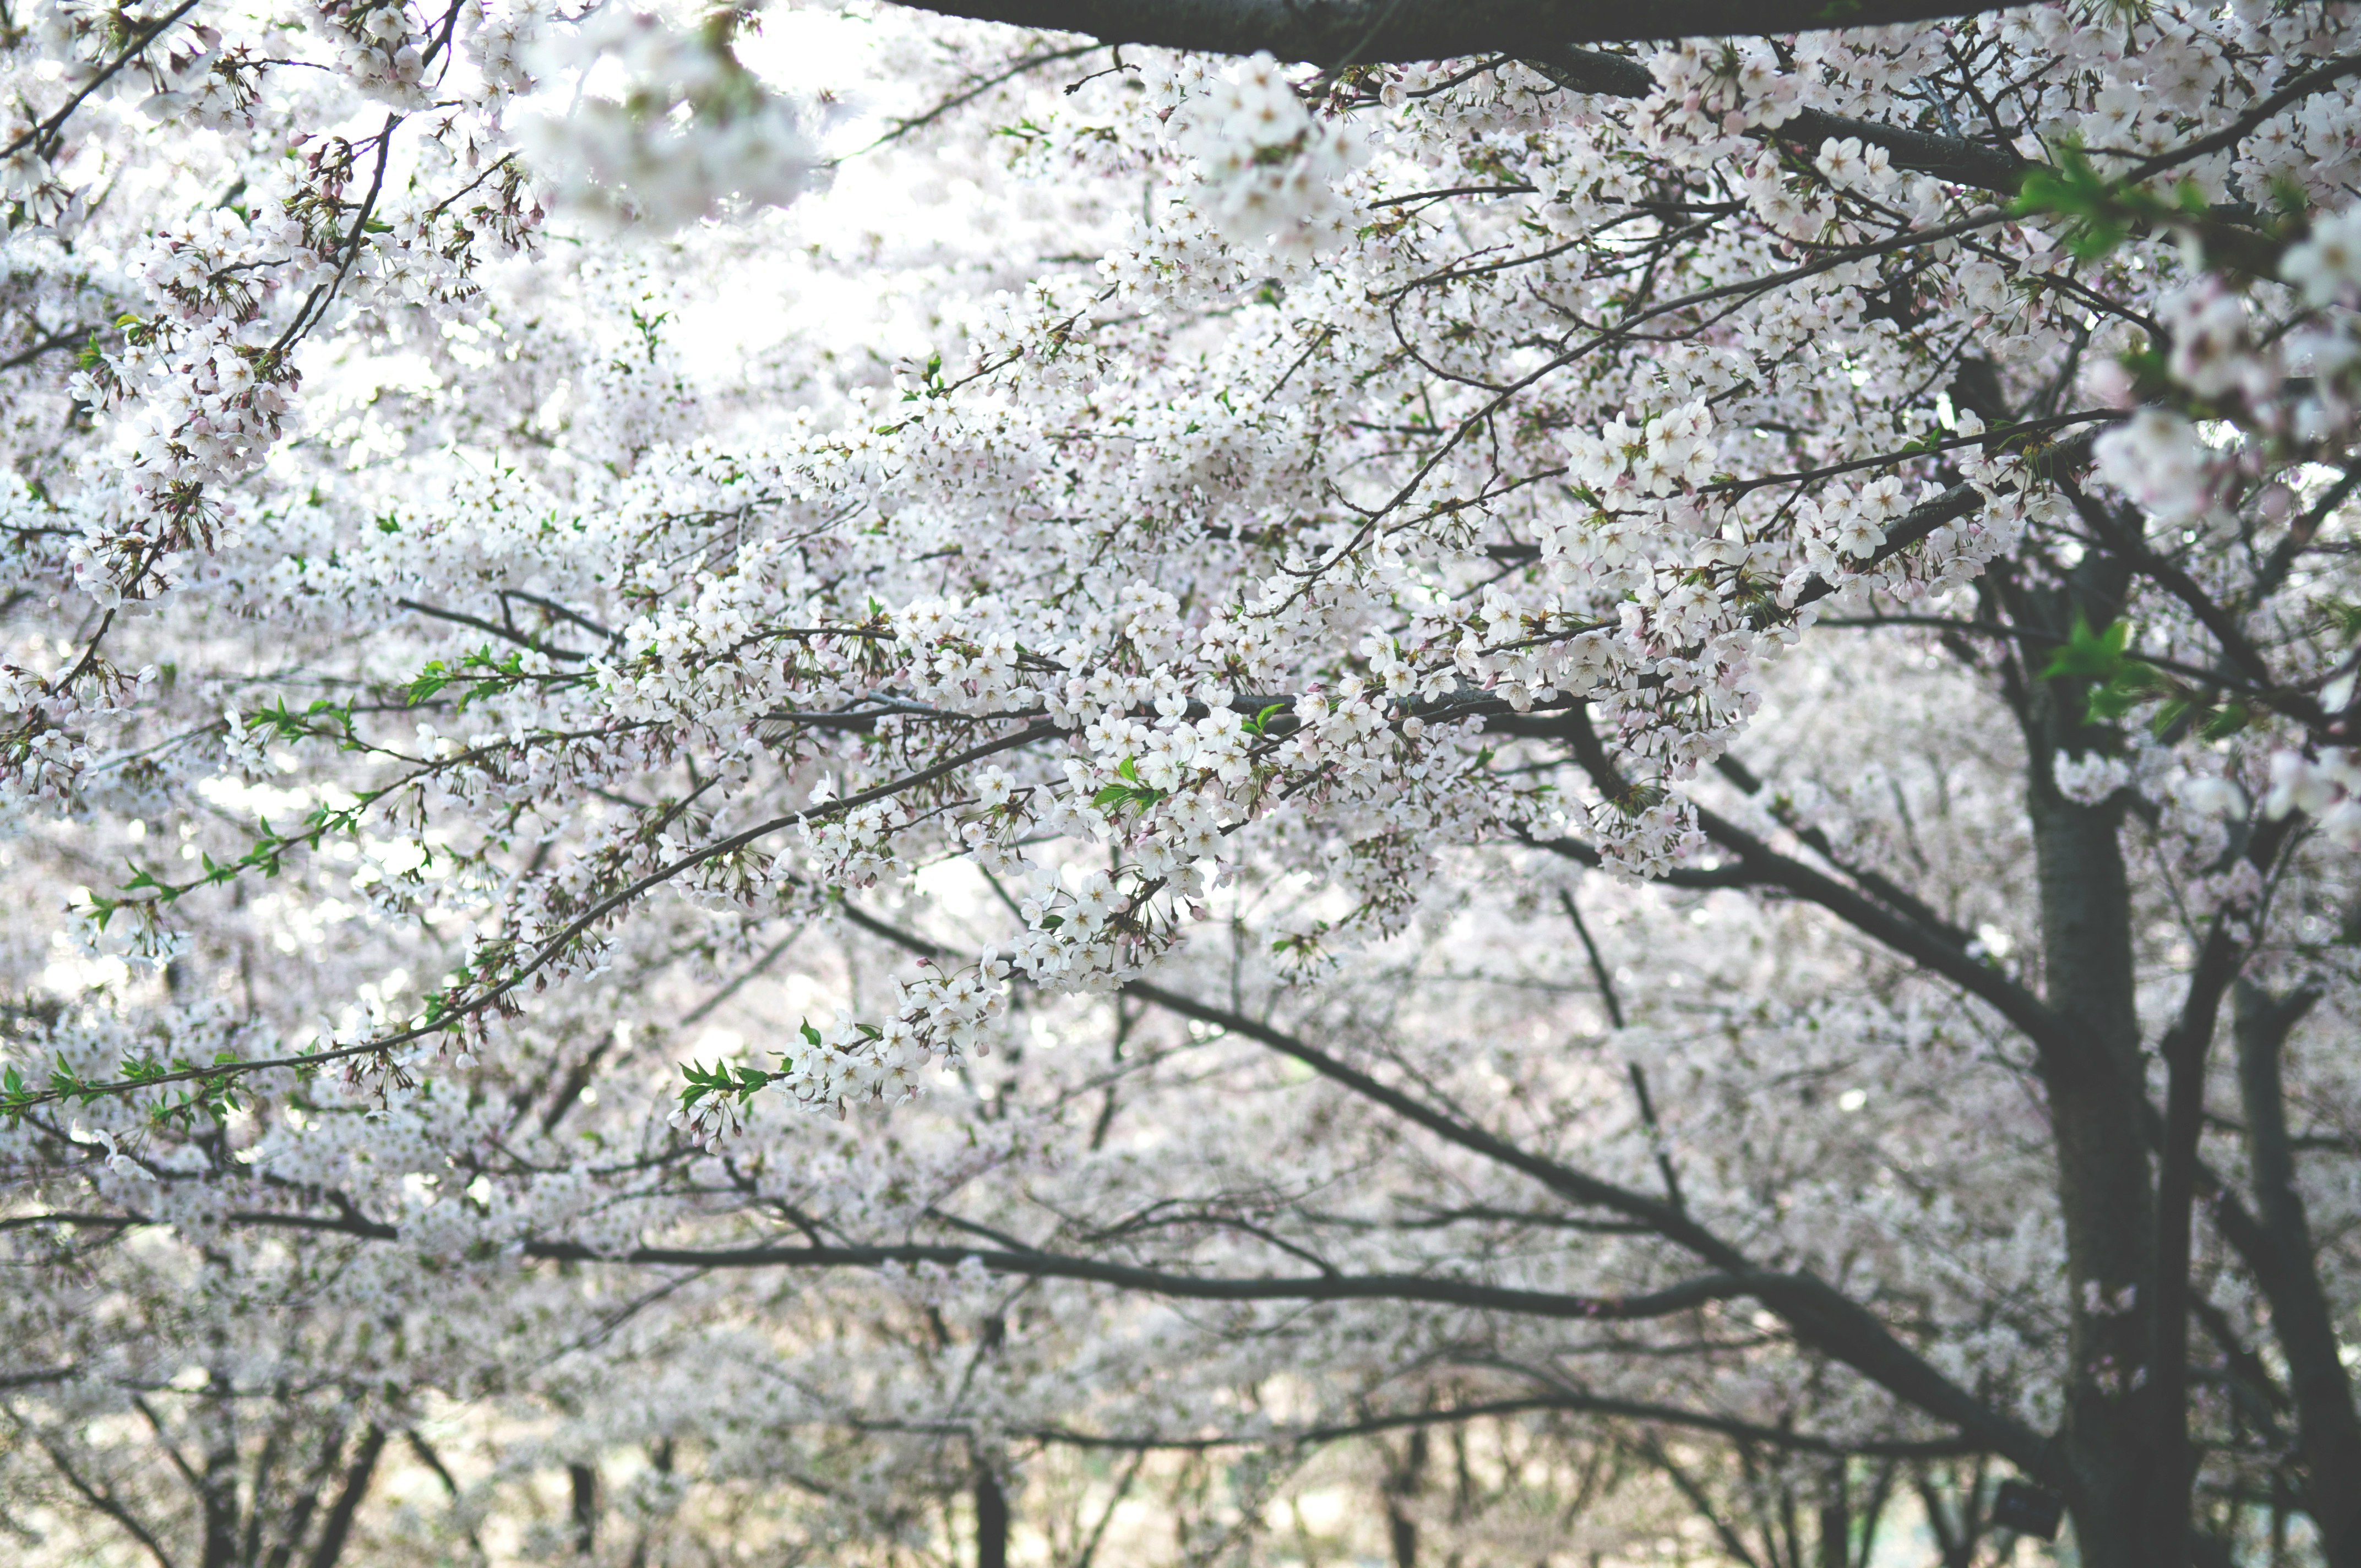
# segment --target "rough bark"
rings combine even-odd
[[[2306,1475],[2305,1505],[2321,1534],[2326,1559],[2333,1568],[2361,1568],[2361,1420],[2313,1260],[2316,1255],[2302,1200],[2296,1190],[2293,1148],[2287,1125],[2281,1075],[2283,1047],[2291,1029],[2316,999],[2310,992],[2278,1000],[2243,981],[2236,988],[2233,1011],[2241,1095],[2247,1129],[2249,1169],[2270,1265],[2257,1271],[2288,1366]]]
[[[2135,996],[2129,883],[2118,839],[2121,807],[2113,802],[2085,806],[2059,792],[2051,764],[2060,751],[2080,755],[2103,740],[2083,720],[2082,695],[2074,683],[2033,679],[2015,692],[2028,752],[2026,801],[2037,854],[2045,1001],[2068,1025],[2068,1039],[2041,1053],[2068,1259],[2070,1381],[2062,1440],[2074,1482],[2068,1497],[2085,1568],[2156,1568],[2140,1547],[2151,1526],[2143,1506],[2152,1483],[2153,1454],[2145,1400],[2138,1397],[2154,1339],[2150,1325],[2155,1292],[2156,1195],[2142,1125],[2147,1113]],[[2085,574],[2076,591],[2018,597],[2016,617],[2032,630],[2062,638],[2076,613],[2104,626],[2119,613],[2125,584],[2120,571]]]
[[[1999,5],[1938,0],[1665,0],[1642,7],[1587,0],[901,0],[913,8],[1041,30],[1083,34],[1110,44],[1133,43],[1233,54],[1268,51],[1281,60],[1325,66],[1501,54],[1548,60],[1558,49],[1582,44],[1702,36],[1778,34],[1836,27],[1859,27],[1978,14],[2004,8]]]

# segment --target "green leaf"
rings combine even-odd
[[[681,1069],[687,1086],[681,1091],[680,1103],[685,1111],[709,1094],[726,1098],[735,1095],[741,1106],[751,1101],[752,1097],[780,1075],[755,1068],[741,1066],[735,1068],[720,1061],[709,1068],[692,1061]]]
[[[1103,812],[1115,813],[1128,809],[1145,809],[1166,798],[1168,792],[1140,784],[1111,784],[1099,789],[1093,797],[1093,806]],[[1118,772],[1129,769],[1130,763],[1127,758]]]
[[[2016,218],[2052,215],[2070,218],[2063,237],[2065,247],[2077,259],[2088,262],[2102,258],[2120,246],[2135,228],[2205,220],[2209,205],[2203,192],[2193,180],[2182,179],[2166,197],[2131,181],[2108,180],[2094,169],[2078,143],[2070,140],[2059,147],[2055,167],[2033,170],[2025,176],[2008,211]]]
[[[453,672],[441,660],[433,660],[413,678],[405,690],[405,702],[411,706],[417,706],[434,697],[455,678]]]
[[[2243,730],[2251,721],[2251,715],[2243,705],[2232,702],[2207,718],[2200,729],[2202,736],[2209,741],[2224,740]]]
[[[2111,679],[2090,693],[2085,706],[2087,721],[2110,722],[2122,718],[2140,703],[2153,697],[2163,687],[2154,669],[2136,661],[2126,661]]]
[[[2172,693],[2172,687],[2156,668],[2127,654],[2131,628],[2127,619],[2118,619],[2096,631],[2079,612],[2066,642],[2054,651],[2043,672],[2044,679],[2085,681],[2092,684],[2084,697],[2084,723],[2103,723],[2116,720],[2145,701]]]
[[[2056,649],[2043,673],[2044,679],[2078,678],[2103,682],[2111,679],[2123,665],[2130,630],[2128,620],[2119,619],[2095,632],[2085,617],[2078,611],[2067,641]]]

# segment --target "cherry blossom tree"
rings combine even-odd
[[[2295,1550],[2361,1563],[2354,1073],[2356,604],[2349,561],[2361,345],[2360,60],[2345,5],[1681,5],[1640,17],[1575,4],[971,4],[855,12],[873,101],[779,67],[808,13],[182,2],[9,14],[5,777],[12,1010],[0,1089],[29,1360],[7,1389],[38,1483],[170,1561],[343,1551],[386,1451],[440,1471],[446,1540],[544,1473],[571,1478],[550,1542],[648,1551],[687,1498],[743,1540],[916,1542],[950,1506],[991,1563],[1064,1452],[1244,1455],[1214,1508],[1161,1466],[1200,1557],[1253,1552],[1323,1453],[1371,1464],[1396,1558],[1440,1532],[1421,1453],[1486,1433],[1455,1495],[1595,1499],[1609,1465],[1740,1561],[1862,1561],[1898,1497],[1958,1563],[2064,1512],[2092,1568]],[[558,1434],[482,1437],[482,1478],[427,1460],[436,1400]],[[1149,1460],[1058,1525],[1087,1557]],[[152,1442],[185,1485],[136,1499],[110,1465]],[[800,1486],[829,1508],[788,1519],[751,1499]]]

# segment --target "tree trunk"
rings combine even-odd
[[[2029,753],[2027,801],[2038,872],[2044,989],[2048,1003],[2077,1028],[2077,1048],[2043,1054],[2041,1068],[2049,1109],[2068,1262],[2070,1363],[2063,1442],[2074,1484],[2068,1500],[2084,1568],[2164,1568],[2141,1549],[2155,1524],[2147,1510],[2153,1458],[2143,1387],[2150,1351],[2157,1209],[2144,1127],[2147,1113],[2136,1005],[2128,881],[2118,839],[2119,806],[2081,806],[2059,793],[2052,766],[2058,752],[2086,752],[2103,738],[2082,722],[2082,694],[2067,683],[2034,680],[2015,693]],[[2045,598],[2044,614],[2021,604],[2018,620],[2051,637],[2063,635],[2077,611],[2098,626],[2114,620],[2120,585],[2092,591]]]
[[[1007,1500],[998,1479],[988,1465],[977,1465],[973,1485],[977,1543],[976,1568],[1006,1568],[1010,1521]]]
[[[571,1513],[575,1528],[575,1550],[577,1556],[588,1557],[594,1552],[598,1518],[597,1501],[598,1479],[596,1471],[589,1464],[577,1463],[568,1465]]]
[[[324,1436],[315,1462],[312,1465],[279,1533],[279,1538],[263,1559],[263,1568],[287,1568],[308,1531],[322,1489],[332,1474],[348,1430],[340,1424],[330,1429]],[[260,1498],[257,1498],[257,1512],[260,1508]]]
[[[235,1568],[241,1539],[238,1491],[238,1438],[232,1384],[225,1373],[216,1370],[200,1406],[199,1419],[203,1446],[200,1491],[203,1521],[203,1568]]]
[[[309,1559],[309,1568],[334,1568],[349,1537],[351,1527],[369,1487],[375,1466],[386,1442],[386,1433],[373,1423],[365,1429],[363,1440],[346,1472],[345,1481],[326,1519],[322,1538]]]
[[[1422,1490],[1429,1453],[1427,1433],[1422,1427],[1412,1430],[1402,1462],[1386,1479],[1385,1498],[1389,1547],[1395,1568],[1416,1568],[1419,1545],[1418,1524],[1411,1504]]]
[[[1818,1515],[1818,1568],[1850,1568],[1849,1543],[1850,1529],[1850,1514],[1845,1503],[1839,1501],[1821,1505]]]
[[[2305,1209],[2294,1185],[2293,1149],[2286,1122],[2281,1078],[2281,1056],[2288,1034],[2317,998],[2309,992],[2277,1000],[2242,981],[2235,992],[2234,1026],[2254,1190],[2270,1255],[2268,1268],[2258,1271],[2278,1338],[2288,1363],[2306,1473],[2305,1503],[2320,1532],[2326,1559],[2333,1568],[2361,1568],[2361,1420],[2318,1276]]]

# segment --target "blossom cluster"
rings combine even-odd
[[[730,47],[728,13],[718,13],[693,31],[618,6],[608,6],[572,28],[544,28],[532,45],[503,33],[497,70],[504,78],[516,69],[507,61],[521,55],[532,78],[555,82],[590,75],[602,65],[621,74],[621,93],[610,99],[582,85],[566,114],[529,119],[526,143],[538,169],[569,206],[673,229],[708,215],[728,202],[755,207],[788,203],[826,182],[828,165],[819,149],[820,115],[813,106],[764,83],[738,61]]]
[[[511,334],[521,303],[483,279],[544,217],[530,181],[667,225],[818,193],[817,122],[738,60],[728,16],[683,29],[615,7],[577,24],[529,8],[462,8],[447,36],[383,5],[322,13],[346,113],[297,160],[126,245],[121,284],[144,308],[68,384],[99,433],[51,492],[63,543],[39,566],[102,611],[152,602],[329,637],[355,624],[404,626],[361,660],[250,695],[224,674],[177,728],[104,652],[17,658],[16,779],[69,798],[86,776],[176,735],[168,795],[217,764],[247,787],[289,773],[319,822],[397,821],[454,860],[448,879],[369,885],[469,933],[436,1003],[486,1049],[527,988],[588,983],[662,890],[719,921],[910,888],[951,861],[994,879],[1014,918],[980,961],[944,960],[961,1006],[896,998],[791,1052],[796,1098],[829,1108],[906,1098],[922,1065],[964,1063],[980,1007],[1010,981],[1103,993],[1179,953],[1220,892],[1274,854],[1335,900],[1286,944],[1308,967],[1408,927],[1448,849],[1502,835],[1575,839],[1613,870],[1662,877],[1707,852],[1692,795],[1761,715],[1773,670],[1820,621],[1932,614],[2005,554],[2074,529],[2080,448],[2159,526],[2228,527],[2262,480],[2343,441],[2354,362],[2343,219],[2325,210],[2281,248],[2301,321],[2170,247],[2079,255],[2067,216],[2004,210],[1873,133],[1779,141],[1800,113],[1861,115],[1911,82],[2005,96],[2033,146],[2119,117],[2136,58],[2037,11],[1915,34],[1812,34],[1791,50],[1691,42],[1645,57],[1656,93],[1609,110],[1522,70],[1380,71],[1313,102],[1275,60],[1154,65],[1028,117],[1017,163],[1145,174],[1148,205],[1084,200],[1062,219],[1090,259],[931,290],[942,350],[841,390],[825,418],[748,418],[736,395],[697,390],[652,283],[615,306],[572,339]],[[2280,18],[2227,16],[2145,22],[2191,112],[2258,50],[2311,60],[2321,43]],[[416,378],[337,406],[335,440],[366,478],[292,450],[311,387],[383,350],[415,356]],[[2324,193],[2345,166],[2311,101],[2239,154],[2238,174]],[[2133,416],[2063,404],[2073,366],[2117,366],[2148,321],[2178,404],[2114,372]],[[536,81],[583,88],[516,160],[504,123]],[[448,48],[462,106],[430,128],[406,96]],[[248,103],[256,148],[313,108],[283,83]],[[276,865],[280,828],[212,864]],[[174,918],[143,886],[125,919]]]
[[[1175,101],[1168,129],[1175,149],[1194,160],[1205,189],[1193,203],[1214,231],[1235,244],[1307,258],[1335,236],[1350,209],[1338,199],[1335,185],[1364,159],[1364,149],[1350,123],[1314,118],[1279,63],[1265,52],[1218,73],[1175,77],[1165,90]]]
[[[172,1385],[172,1343],[203,1343],[240,1398],[298,1382],[242,1296],[318,1330],[381,1431],[421,1430],[390,1388],[584,1410],[583,1442],[671,1443],[774,1476],[813,1427],[862,1413],[839,1496],[883,1511],[922,1434],[955,1490],[1024,1431],[1282,1433],[1286,1376],[1312,1419],[1466,1371],[1505,1399],[1561,1356],[1602,1366],[1599,1398],[1679,1403],[1842,1443],[1939,1441],[1905,1401],[1797,1345],[1769,1305],[1707,1303],[1709,1346],[1583,1315],[1694,1277],[1663,1236],[1565,1226],[1478,1137],[1406,1136],[1386,1108],[1422,1094],[1879,1304],[1934,1371],[2037,1427],[2121,1367],[2073,1338],[2136,1327],[2121,1280],[2078,1269],[2041,1154],[2050,1124],[1996,1008],[2043,985],[2027,809],[2123,848],[2138,1034],[2218,931],[2254,985],[2323,987],[2323,1038],[2350,1025],[2348,853],[2361,839],[2354,698],[2355,88],[2343,16],[2236,5],[2083,27],[2069,7],[1631,54],[1656,90],[1615,100],[1503,60],[1360,69],[1320,87],[1268,60],[1019,71],[979,32],[913,33],[913,71],[954,133],[831,197],[818,176],[820,119],[739,60],[741,20],[343,4],[172,32],[9,168],[25,212],[0,299],[27,368],[10,387],[0,707],[10,1104],[0,1157],[39,1202],[170,1230],[216,1335],[192,1335],[146,1245],[81,1251],[66,1219],[9,1232],[44,1255],[38,1334],[68,1339],[89,1277],[158,1313],[127,1362],[70,1384],[93,1407]],[[1433,1299],[1170,1306],[957,1260],[986,1241],[1217,1280],[1423,1280]],[[82,22],[8,56],[29,128],[109,47]],[[892,1268],[797,1278],[799,1311],[761,1321],[725,1267],[856,1251]],[[1539,1322],[1443,1299],[1482,1284],[1590,1304]],[[2269,1312],[2234,1261],[2204,1258],[2223,1320],[2261,1332]],[[2334,1052],[2298,1052],[2307,1104],[2353,1103]],[[544,208],[557,198],[670,228],[653,245]],[[2324,1234],[2350,1229],[2361,1195],[2307,1171]],[[2247,848],[2300,816],[2295,851],[2267,883]],[[654,1471],[640,1491],[651,1528],[692,1484]],[[2318,89],[2247,126],[2262,82]],[[2207,1463],[2248,1489],[2261,1460],[2224,1444]],[[537,82],[583,93],[535,132]]]

